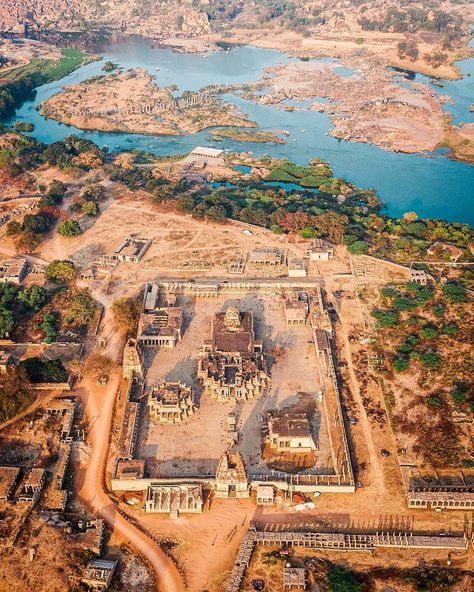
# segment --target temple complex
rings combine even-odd
[[[255,340],[253,326],[253,316],[251,312],[240,313],[236,306],[230,305],[226,312],[214,314],[211,339],[204,343],[198,365],[198,376],[203,386],[204,394],[221,401],[228,401],[229,399],[246,400],[260,396],[268,385],[269,379],[266,370],[265,360],[262,352],[263,346],[261,341]]]
[[[148,394],[148,403],[151,417],[162,423],[180,423],[187,418],[194,414],[195,408],[191,388],[177,380],[176,382],[165,382],[159,385],[152,386]]]

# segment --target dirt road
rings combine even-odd
[[[158,544],[125,519],[118,511],[115,505],[104,490],[104,471],[107,458],[115,395],[120,379],[120,373],[118,369],[111,377],[107,386],[102,388],[96,385],[91,381],[85,380],[81,386],[81,398],[86,401],[85,411],[89,420],[90,429],[89,436],[91,447],[91,454],[84,473],[83,482],[78,494],[82,501],[92,508],[95,514],[103,518],[110,527],[121,535],[150,562],[155,572],[160,592],[184,592],[185,588],[181,576],[173,562],[161,549]]]

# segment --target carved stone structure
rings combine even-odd
[[[177,380],[176,382],[165,382],[160,385],[153,386],[148,393],[148,403],[151,416],[162,423],[180,423],[187,418],[194,414],[195,408],[191,388]]]
[[[122,374],[124,378],[131,378],[134,376],[141,378],[143,374],[142,369],[141,358],[136,339],[129,339],[124,347],[123,356],[123,367]]]
[[[218,464],[216,472],[215,493],[215,497],[222,498],[246,498],[250,497],[249,485],[245,463],[240,453],[234,452],[226,452],[221,457]]]
[[[327,241],[322,239],[315,239],[305,251],[305,257],[311,261],[328,261],[334,258],[335,254],[335,249],[334,245]]]
[[[201,381],[205,394],[222,401],[228,401],[229,399],[244,400],[260,396],[269,382],[264,357],[262,351],[263,346],[261,341],[255,341],[253,327],[253,315],[249,312],[240,313],[235,306],[231,304],[225,313],[218,313],[214,316],[211,340],[205,342],[202,351],[198,364],[198,377]]]
[[[148,488],[147,495],[147,499],[145,503],[145,512],[169,513],[171,517],[179,517],[179,513],[198,513],[202,512],[203,503],[202,486],[199,484],[151,484]]]

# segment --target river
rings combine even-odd
[[[257,155],[268,154],[275,157],[286,157],[295,162],[305,164],[312,158],[322,158],[328,162],[338,176],[344,177],[360,187],[376,189],[390,215],[399,216],[408,211],[414,210],[421,216],[468,223],[474,227],[474,167],[449,158],[444,150],[424,155],[391,153],[369,144],[341,141],[326,134],[332,126],[326,113],[304,110],[287,112],[270,105],[258,105],[233,94],[224,95],[223,99],[237,105],[263,129],[284,129],[291,132],[285,144],[262,144],[238,142],[225,138],[218,146],[229,150],[252,151]],[[245,46],[236,48],[229,52],[215,52],[208,56],[179,53],[163,48],[153,48],[148,40],[132,38],[106,47],[102,52],[103,59],[80,68],[61,80],[39,87],[35,99],[24,103],[10,123],[16,120],[33,122],[35,126],[34,136],[46,143],[61,139],[71,133],[92,140],[100,146],[107,145],[112,149],[141,149],[160,155],[186,152],[198,145],[213,144],[207,132],[175,137],[164,137],[84,131],[42,117],[34,107],[68,84],[73,84],[102,73],[104,61],[111,61],[125,68],[143,67],[155,76],[158,86],[176,84],[180,93],[186,90],[196,90],[210,84],[225,84],[254,81],[262,74],[265,67],[292,61],[287,55],[279,51]],[[474,100],[474,57],[459,63],[464,76],[462,80],[447,82],[436,91],[451,96],[454,104],[445,106],[453,115],[455,123],[474,121],[474,113],[469,113],[469,106]],[[416,74],[415,79],[429,84],[429,78]],[[348,75],[347,69],[340,68],[340,74]]]

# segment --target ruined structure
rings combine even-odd
[[[14,257],[0,262],[0,283],[11,283],[19,285],[27,274],[28,268],[28,264],[26,259],[22,257]]]
[[[307,277],[307,269],[305,260],[301,258],[294,258],[289,262],[288,267],[288,276],[293,278],[302,277]]]
[[[226,452],[221,457],[218,464],[216,472],[215,489],[215,497],[222,498],[247,498],[250,496],[247,472],[244,461],[240,453],[234,452]]]
[[[123,365],[122,374],[124,378],[131,378],[135,376],[142,378],[143,376],[140,351],[139,351],[136,339],[129,339],[124,347],[123,356]]]
[[[304,413],[280,413],[268,418],[269,438],[270,446],[279,452],[302,453],[308,453],[316,450],[316,445],[312,435],[310,423]]]
[[[285,301],[285,318],[288,326],[302,326],[306,324],[306,320],[309,311],[308,298],[305,293],[295,292],[288,295]]]
[[[98,559],[89,563],[85,574],[81,581],[94,590],[108,590],[117,567],[118,563],[117,561],[111,561],[102,559]]]
[[[148,489],[145,505],[145,512],[167,513],[173,518],[178,518],[180,513],[198,513],[202,512],[203,501],[202,488],[201,484],[151,484]]]
[[[248,256],[248,263],[255,267],[277,267],[285,264],[286,260],[286,254],[284,250],[273,247],[267,247],[263,248],[258,248],[250,252]]]
[[[148,394],[148,402],[150,414],[153,418],[162,423],[180,423],[187,418],[194,414],[195,408],[191,388],[177,380],[176,382],[165,382],[160,385],[152,386]]]
[[[306,572],[305,568],[297,567],[292,567],[289,565],[285,565],[283,572],[283,585],[285,590],[291,590],[298,589],[302,590],[306,589]]]
[[[122,262],[127,262],[138,263],[153,242],[149,239],[128,237],[115,249],[113,257]]]
[[[159,306],[158,302],[159,294],[158,286],[147,284],[145,290],[143,309],[139,322],[137,341],[142,347],[161,347],[167,349],[173,348],[181,338],[182,334],[183,316],[182,309],[175,306]]]
[[[236,306],[231,305],[225,313],[217,313],[213,320],[211,340],[204,343],[198,365],[198,377],[202,383],[205,394],[222,401],[228,401],[229,399],[244,400],[260,396],[268,384],[269,378],[266,372],[265,360],[262,352],[263,346],[261,341],[255,340],[253,326],[253,316],[251,312],[240,313]]]

